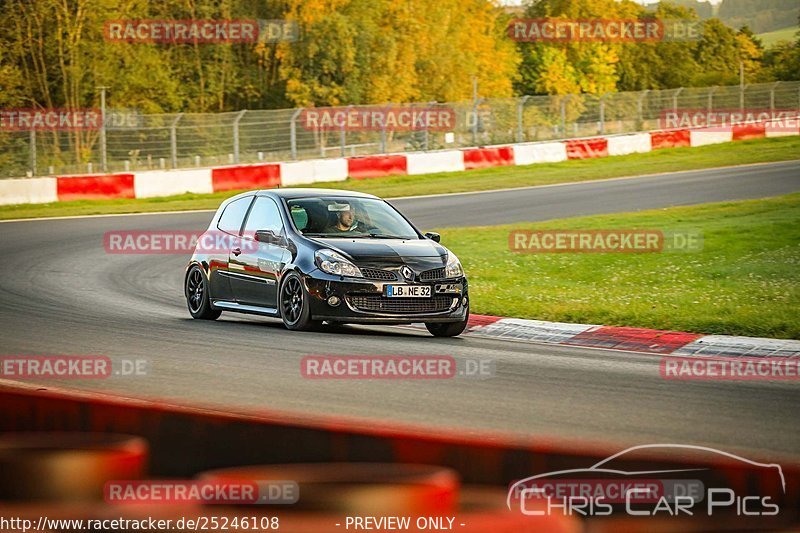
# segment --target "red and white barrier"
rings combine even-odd
[[[497,146],[399,154],[385,154],[343,158],[230,166],[215,168],[154,171],[45,178],[0,180],[0,205],[38,203],[86,199],[162,197],[186,193],[208,193],[221,191],[307,185],[316,182],[332,182],[399,175],[419,175],[503,166],[517,166],[648,152],[664,148],[694,147],[755,138],[800,135],[800,119],[790,118],[763,124],[740,124],[726,127],[666,130],[630,134]]]
[[[800,357],[800,341],[792,340],[702,334],[641,328],[565,323],[479,315],[470,315],[467,333],[487,337],[555,344],[600,348],[660,354],[671,354],[685,356],[705,356],[728,355],[755,357]]]

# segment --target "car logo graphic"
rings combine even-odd
[[[409,281],[413,280],[414,276],[414,273],[411,268],[406,265],[404,265],[400,268],[400,272],[404,279],[405,279]]]

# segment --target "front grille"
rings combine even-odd
[[[454,298],[451,296],[436,296],[429,298],[387,298],[377,295],[359,295],[349,297],[351,304],[357,309],[365,311],[392,313],[426,313],[444,311],[448,310],[452,305]]]
[[[438,268],[434,269],[425,271],[420,274],[420,281],[432,281],[442,279],[444,279],[445,275],[445,268]]]
[[[362,274],[365,279],[378,280],[397,280],[396,276],[394,272],[385,270],[370,268],[360,268]]]

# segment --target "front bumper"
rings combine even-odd
[[[460,322],[466,319],[468,307],[468,285],[466,277],[426,282],[377,281],[357,278],[345,278],[328,274],[317,269],[303,278],[310,298],[310,311],[313,319],[336,322],[375,324],[444,323]],[[428,298],[385,298],[385,285],[400,284],[427,285],[432,287],[432,296]],[[335,295],[341,302],[335,306],[329,304],[328,299]],[[449,292],[442,292],[446,285]],[[459,292],[453,292],[456,287]]]

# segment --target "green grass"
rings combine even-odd
[[[371,193],[385,198],[416,195],[474,191],[571,182],[663,172],[689,170],[743,164],[797,159],[800,152],[800,137],[785,137],[745,141],[694,148],[678,148],[659,150],[651,153],[515,167],[503,167],[480,170],[412,176],[402,176],[317,184],[311,186],[346,189]],[[32,205],[0,206],[0,219],[44,217],[202,209],[215,209],[221,201],[239,191],[228,191],[209,195],[189,194],[161,198],[120,200],[90,200]]]
[[[780,41],[794,41],[796,34],[800,28],[796,25],[785,28],[756,35],[762,42],[765,48],[767,48]]]
[[[442,242],[459,256],[469,277],[473,313],[556,321],[644,327],[706,333],[800,339],[800,193],[761,200],[720,203],[689,207],[680,207],[629,214],[595,216],[493,227],[442,229]],[[615,229],[702,231],[703,251],[691,253],[600,254],[596,253],[516,253],[509,251],[508,236],[512,229]]]

